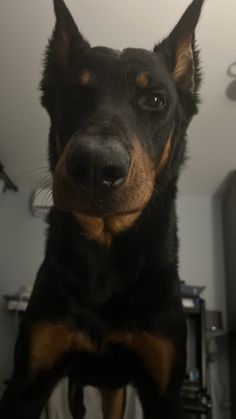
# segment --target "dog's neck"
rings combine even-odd
[[[171,266],[177,271],[178,259],[178,247],[175,204],[176,186],[172,183],[165,192],[153,198],[133,226],[114,237],[109,246],[105,246],[93,239],[89,239],[73,214],[61,212],[54,207],[49,217],[49,229],[47,247],[47,252],[56,270],[59,265],[61,271],[71,272],[72,287],[78,290],[78,295],[82,293],[82,286],[87,297],[92,300],[96,299],[96,303],[100,304],[110,298],[112,293],[122,293],[131,286],[146,269],[156,276]],[[112,276],[113,284],[109,282]]]

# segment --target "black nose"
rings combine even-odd
[[[121,185],[125,180],[129,172],[130,164],[130,154],[123,144],[117,140],[111,139],[112,140],[106,139],[106,142],[101,143],[98,138],[94,137],[95,138],[81,138],[74,143],[69,151],[65,162],[67,174],[73,178],[73,182],[79,187],[89,192],[98,191],[102,190],[107,192]]]

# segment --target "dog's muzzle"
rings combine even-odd
[[[95,136],[78,136],[78,138],[74,138],[68,151],[65,163],[65,167],[67,174],[77,189],[88,193],[97,197],[111,193],[115,189],[119,188],[125,181],[129,173],[131,162],[131,157],[129,152],[119,138],[113,137],[102,139],[102,142],[99,135]]]

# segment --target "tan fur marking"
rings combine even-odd
[[[168,338],[154,336],[144,332],[137,334],[125,333],[121,332],[119,333],[115,333],[109,336],[106,341],[108,343],[110,342],[125,346],[130,350],[138,355],[148,372],[159,385],[161,393],[165,391],[169,382],[175,356],[175,351],[173,343]]]
[[[63,356],[65,354],[71,350],[80,350],[93,351],[95,350],[88,336],[81,333],[76,330],[66,326],[65,325],[53,324],[46,322],[35,324],[31,332],[30,349],[30,371],[35,372],[39,370],[51,370]]]
[[[139,211],[138,213],[123,215],[104,217],[106,218],[91,217],[84,214],[74,213],[75,218],[79,221],[85,231],[87,237],[91,240],[95,240],[105,247],[109,247],[111,244],[114,236],[131,227],[138,217],[139,215]]]
[[[128,191],[126,199],[126,204],[130,207],[134,205],[138,206],[137,210],[130,214],[118,215],[112,215],[102,218],[96,217],[92,217],[76,212],[74,212],[75,217],[80,223],[82,227],[85,231],[88,238],[97,241],[102,245],[106,246],[110,246],[115,235],[116,235],[130,228],[137,220],[150,198],[152,193],[155,175],[154,165],[150,161],[147,155],[141,146],[137,139],[133,143],[132,164],[128,177],[119,193],[124,195],[126,190]],[[133,200],[135,195],[136,202]]]
[[[32,329],[30,339],[30,353],[29,368],[32,375],[38,371],[49,370],[56,366],[66,353],[75,350],[79,351],[98,352],[106,347],[107,344],[118,344],[126,347],[138,356],[148,372],[159,385],[160,391],[164,392],[168,385],[175,358],[175,352],[173,344],[168,338],[154,336],[144,332],[133,334],[126,332],[120,332],[114,333],[106,337],[101,348],[96,347],[91,341],[89,337],[75,329],[66,325],[54,324],[47,322],[42,322],[35,325]],[[117,392],[111,392],[104,396],[104,408],[106,409],[107,419],[119,419],[118,413],[122,411],[123,401],[124,400],[123,389],[121,389]],[[112,411],[116,412],[117,416],[109,416]]]
[[[105,223],[103,218],[87,216],[86,214],[82,214],[80,213],[74,212],[75,219],[79,222],[83,229],[88,239],[97,241],[101,244],[105,246],[110,247],[109,246],[111,242],[110,235],[107,234],[105,230]]]
[[[102,401],[103,419],[122,419],[124,415],[125,405],[125,388],[122,388],[117,390],[111,391],[102,391],[101,393],[102,397]]]
[[[149,82],[148,74],[147,72],[143,72],[139,74],[138,75],[136,79],[136,84],[140,87],[144,88],[148,86]]]
[[[84,86],[91,84],[93,81],[93,77],[90,71],[86,70],[84,70],[80,76],[80,83],[83,87]]]
[[[124,183],[116,192],[115,199],[117,203],[117,212],[122,211],[123,215],[116,214],[102,217],[92,217],[82,214],[77,208],[80,198],[77,190],[74,186],[72,181],[67,175],[65,168],[65,161],[70,144],[70,141],[65,147],[56,167],[53,178],[53,199],[56,206],[65,211],[73,212],[77,221],[80,223],[86,234],[89,238],[97,241],[104,246],[109,246],[112,242],[114,236],[130,228],[136,221],[147,204],[152,194],[153,190],[154,181],[156,173],[154,165],[151,161],[137,138],[134,138],[133,143],[132,161],[130,171]]]
[[[194,86],[194,82],[193,59],[193,54],[191,46],[191,39],[187,39],[182,42],[179,46],[177,50],[176,57],[176,63],[175,68],[172,74],[172,78],[176,83],[181,82],[183,88],[188,88],[193,91]]]
[[[156,172],[158,176],[159,175],[165,167],[168,161],[171,149],[172,133],[171,133],[166,144],[165,144],[163,152],[159,163],[157,167],[157,168]]]
[[[108,227],[108,228],[112,233],[114,235],[121,233],[121,232],[126,230],[132,226],[136,220],[140,213],[140,211],[139,211],[132,214],[130,214],[118,216],[111,216],[106,219],[106,223]]]

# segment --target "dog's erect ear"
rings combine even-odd
[[[84,49],[90,47],[88,43],[83,37],[80,33],[75,23],[73,18],[65,4],[63,0],[54,0],[54,7],[56,18],[56,22],[54,30],[51,38],[49,43],[46,55],[46,66],[57,68],[57,72],[61,71],[66,70],[71,61],[71,60],[76,53]]]
[[[193,0],[176,26],[169,36],[162,42],[154,48],[155,53],[161,52],[165,59],[171,73],[172,78],[180,89],[195,93],[199,80],[199,69],[198,54],[195,45],[195,31],[200,15],[204,0]]]

